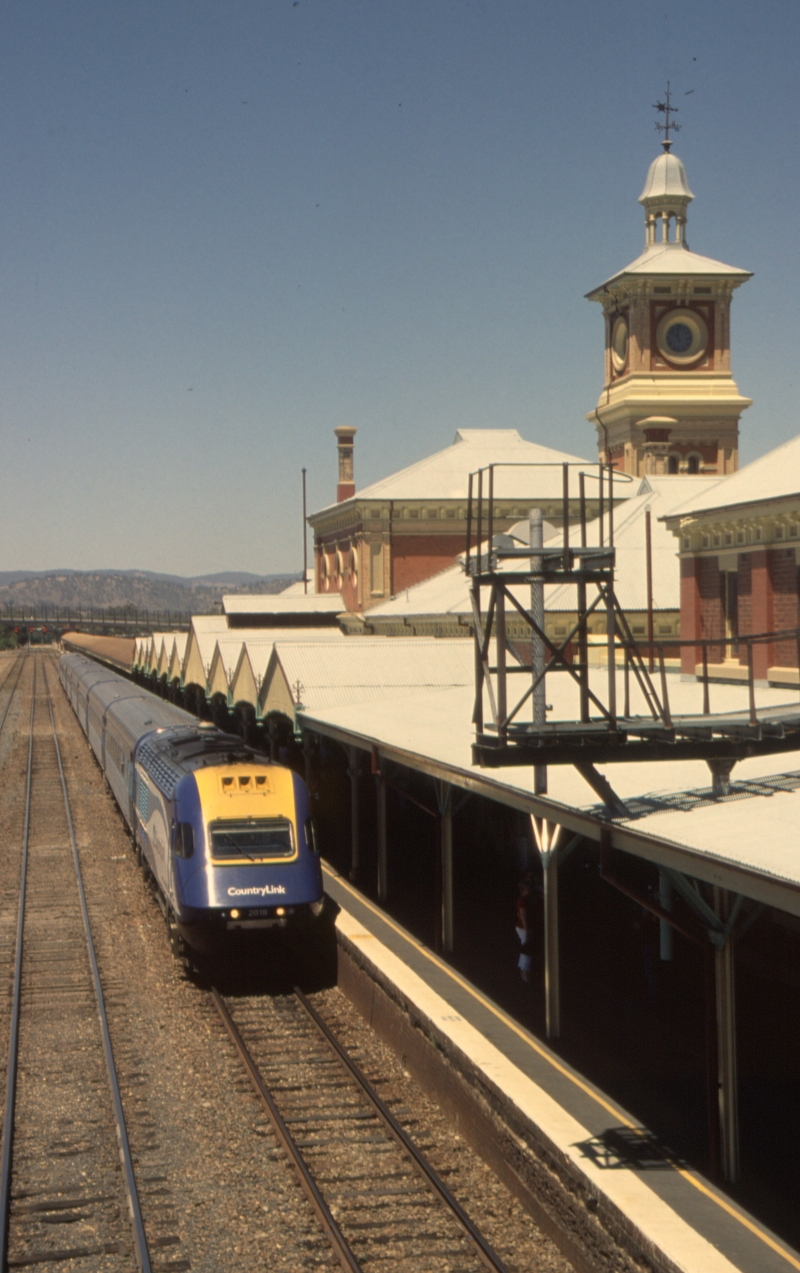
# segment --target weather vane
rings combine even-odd
[[[671,118],[679,110],[671,104],[671,94],[670,83],[668,80],[665,100],[653,104],[655,110],[665,116],[665,121],[656,120],[655,127],[658,132],[665,134],[662,143],[665,151],[668,152],[672,144],[670,133],[680,131],[680,125],[674,122]]]

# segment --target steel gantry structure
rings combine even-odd
[[[572,765],[599,796],[607,811],[599,826],[600,877],[660,920],[662,960],[671,958],[673,932],[678,932],[703,950],[706,979],[708,1117],[712,1172],[733,1183],[739,1174],[734,945],[765,909],[763,903],[659,862],[658,896],[641,894],[615,868],[611,827],[636,818],[596,765],[628,761],[705,760],[711,771],[713,797],[728,796],[732,766],[745,757],[800,750],[800,702],[758,706],[752,649],[760,642],[794,642],[800,664],[800,630],[653,642],[652,602],[649,598],[648,643],[639,646],[615,594],[614,471],[610,465],[582,466],[578,474],[580,516],[570,531],[570,467],[563,464],[562,530],[544,543],[541,511],[531,508],[526,543],[505,534],[495,535],[493,524],[497,464],[470,475],[465,569],[471,582],[475,659],[473,764],[485,769],[534,766],[534,795],[546,796],[549,765]],[[544,973],[548,1037],[559,1036],[558,862],[580,836],[563,845],[555,801],[550,815],[530,818],[544,877]],[[671,712],[666,659],[685,643],[700,650],[703,711],[689,715]],[[713,713],[710,701],[709,655],[728,652],[744,660],[748,698],[745,710]],[[577,616],[563,639],[551,639],[545,629],[545,587],[573,585],[577,599]],[[574,689],[574,717],[547,720],[546,677],[556,673],[570,678]],[[585,482],[597,481],[600,488],[599,545],[587,545]],[[590,678],[590,618],[605,615],[605,671],[596,665]],[[510,609],[530,637],[509,642],[505,624]],[[636,684],[647,714],[631,712],[631,687]],[[648,559],[648,595],[652,597]]]

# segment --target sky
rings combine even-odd
[[[741,421],[742,464],[800,432],[797,406],[800,176],[797,88],[800,12],[797,0],[558,0],[224,0],[15,1],[0,12],[0,569],[137,568],[189,575],[229,569],[265,573],[299,570],[302,562],[301,467],[306,466],[310,512],[336,498],[335,426],[356,426],[355,479],[360,487],[450,444],[457,427],[501,427],[589,458],[596,454],[595,430],[585,419],[602,389],[603,315],[583,294],[636,257],[643,247],[643,214],[637,199],[658,146],[653,106],[670,80],[681,126],[675,145],[695,194],[687,230],[692,249],[755,273],[733,298],[732,367],[740,391],[755,400]]]

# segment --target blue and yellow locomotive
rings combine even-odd
[[[240,738],[220,732],[81,655],[67,653],[60,660],[60,679],[132,834],[137,857],[153,882],[177,949],[184,943],[194,952],[216,951],[271,929],[322,935],[325,910],[320,862],[315,843],[308,792],[300,776],[244,746]]]

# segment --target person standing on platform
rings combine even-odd
[[[532,886],[530,875],[526,875],[519,882],[516,904],[516,932],[520,942],[520,952],[518,962],[519,978],[526,984],[530,983],[532,962],[531,951],[531,943],[533,935],[533,919],[531,902]]]

